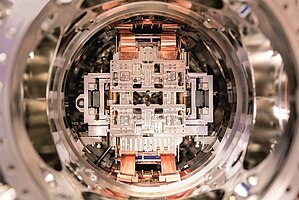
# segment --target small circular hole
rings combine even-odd
[[[284,9],[288,9],[288,4],[284,4],[283,7]]]
[[[9,171],[14,171],[15,170],[15,166],[14,165],[10,165],[7,167]]]
[[[28,189],[23,189],[22,192],[23,195],[25,195],[29,193]]]

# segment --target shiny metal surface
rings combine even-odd
[[[178,1],[174,0],[160,1],[149,1],[43,0],[5,0],[0,2],[0,106],[0,167],[4,185],[0,187],[0,197],[10,191],[13,200],[16,191],[18,199],[203,199],[296,199],[298,194],[299,138],[297,117],[299,101],[297,88],[299,60],[299,23],[294,19],[298,18],[299,3],[293,0],[235,1]],[[114,51],[117,35],[111,27],[126,21],[133,21],[140,16],[151,16],[184,24],[188,29],[177,34],[182,37],[187,35],[190,39],[188,46],[190,54],[189,65],[195,73],[212,72],[214,77],[214,121],[209,127],[209,137],[205,138],[207,145],[203,147],[202,151],[186,162],[191,170],[181,177],[181,181],[163,185],[139,184],[126,184],[115,180],[113,174],[89,162],[85,154],[86,144],[96,143],[96,138],[83,136],[74,131],[72,119],[76,118],[76,113],[71,114],[72,99],[76,100],[78,87],[71,86],[79,79],[83,69],[89,69],[82,60],[92,48],[92,42],[96,37],[99,44],[98,51],[103,59],[97,61],[99,65],[107,65],[108,54]],[[166,37],[162,43],[167,47],[168,41]],[[183,164],[178,163],[177,167],[184,168]]]

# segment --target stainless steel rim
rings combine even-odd
[[[223,199],[240,199],[248,197],[252,199],[288,199],[297,195],[297,175],[299,161],[296,155],[299,140],[297,134],[298,129],[295,116],[297,111],[297,89],[295,85],[298,75],[297,68],[299,64],[299,24],[290,19],[297,17],[298,3],[293,1],[269,1],[247,2],[252,10],[252,16],[258,20],[257,24],[261,29],[251,26],[252,30],[262,30],[262,33],[252,33],[248,36],[243,35],[242,41],[246,51],[232,55],[241,60],[244,68],[232,67],[237,89],[238,99],[235,121],[239,120],[240,123],[235,123],[215,150],[215,156],[204,168],[195,170],[192,176],[181,182],[172,184],[168,186],[147,188],[129,186],[114,182],[98,174],[80,158],[80,146],[75,146],[69,131],[63,123],[62,94],[54,91],[49,91],[49,84],[52,74],[60,92],[63,83],[64,73],[76,52],[93,33],[88,31],[78,35],[63,54],[59,54],[58,46],[67,27],[84,9],[80,8],[80,1],[38,1],[30,0],[26,5],[21,1],[15,1],[11,8],[6,8],[2,26],[0,23],[0,43],[5,45],[0,47],[0,105],[6,105],[0,108],[1,135],[1,158],[6,161],[0,163],[2,172],[7,182],[16,189],[17,193],[25,199],[69,198],[82,199],[82,193],[91,191],[106,196],[112,195],[106,191],[114,191],[113,195],[120,195],[119,198],[142,197],[158,198],[186,193],[188,197],[205,194],[217,198],[218,191],[224,191]],[[44,76],[39,78],[43,81],[48,92],[40,96],[30,97],[33,101],[35,108],[39,109],[38,103],[45,113],[47,122],[48,118],[54,120],[57,131],[53,133],[54,142],[61,161],[62,170],[56,170],[50,167],[42,160],[33,147],[27,133],[29,128],[24,125],[25,117],[22,103],[26,86],[22,81],[28,62],[28,55],[37,48],[45,38],[53,39],[53,31],[56,36],[53,41],[47,44],[50,48],[41,63],[45,64]],[[202,8],[194,3],[192,9],[169,2],[164,3],[156,2],[136,2],[119,5],[111,1],[99,5],[113,6],[94,17],[90,11],[88,15],[98,23],[89,28],[95,32],[100,29],[102,25],[113,20],[138,13],[153,13],[186,20],[191,23],[197,20],[215,19],[224,14],[219,10],[211,8],[203,11],[207,14],[202,16]],[[226,1],[222,10],[227,11],[228,17],[236,19],[232,10],[241,5],[246,5],[236,1],[233,5]],[[255,152],[259,153],[263,145],[270,149],[260,161],[255,161]],[[248,106],[252,83],[254,99],[253,116]],[[271,89],[262,84],[269,84],[271,88],[279,85],[282,89],[271,93]],[[22,19],[18,14],[25,6],[29,7],[31,12],[22,13]],[[282,111],[290,109],[291,115],[284,120]],[[270,73],[268,82],[263,76],[272,71],[275,70],[273,81]],[[257,60],[258,53],[270,58],[262,60]],[[279,116],[275,118],[273,110],[278,105]],[[61,70],[53,72],[53,64],[59,65]],[[286,76],[290,83],[286,89],[284,84]],[[289,90],[288,99],[283,99],[285,91]],[[211,34],[207,37],[217,40],[216,36]],[[276,134],[266,135],[267,129]],[[98,176],[98,181],[92,181],[93,176]],[[267,72],[263,62],[270,66]],[[278,103],[288,103],[287,108]],[[276,99],[279,91],[284,94]],[[78,167],[73,167],[69,163],[76,163]],[[232,21],[240,25],[244,23],[237,21]],[[263,138],[258,137],[260,133],[264,133]],[[11,3],[7,3],[4,7],[10,7]],[[251,82],[251,72],[255,81]],[[251,125],[254,117],[255,124]],[[247,147],[250,134],[251,138]],[[210,22],[210,26],[216,25]],[[268,121],[265,126],[264,120]],[[241,130],[238,134],[236,130]]]

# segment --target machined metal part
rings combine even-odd
[[[191,1],[136,1],[56,0],[5,0],[0,2],[0,106],[0,196],[22,199],[154,199],[297,199],[298,193],[298,108],[299,25],[297,21],[299,4],[296,0],[282,0],[241,1],[235,0]],[[163,147],[162,151],[157,152],[157,147]]]

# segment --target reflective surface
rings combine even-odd
[[[31,1],[24,5],[23,1],[4,2],[0,10],[0,34],[0,103],[5,106],[0,108],[1,168],[5,183],[13,187],[20,198],[29,199],[94,199],[102,198],[125,199],[131,198],[208,199],[291,199],[297,196],[298,137],[297,118],[297,76],[299,40],[298,36],[299,24],[291,20],[298,15],[298,2],[250,1],[245,3],[236,1],[212,1],[208,3],[191,1],[106,1]],[[153,177],[167,166],[161,161],[164,151],[158,150],[156,160],[147,161],[147,165],[137,164],[140,155],[156,156],[156,151],[146,148],[134,154],[134,163],[123,158],[121,143],[110,141],[110,134],[116,134],[110,121],[115,114],[108,108],[107,128],[103,129],[98,124],[91,126],[93,122],[84,120],[87,113],[80,105],[80,97],[88,86],[83,82],[95,72],[96,78],[106,74],[113,81],[111,62],[117,61],[115,54],[129,51],[132,40],[123,36],[118,28],[132,23],[135,37],[158,37],[160,29],[153,25],[149,30],[145,27],[156,20],[161,24],[177,24],[179,28],[175,30],[174,39],[164,42],[162,35],[160,43],[168,54],[170,44],[186,52],[185,62],[187,67],[186,76],[193,80],[189,74],[206,74],[213,78],[212,104],[213,120],[205,121],[208,129],[198,129],[193,133],[187,129],[185,135],[177,128],[182,142],[169,147],[174,149],[176,178],[167,183]],[[122,175],[128,172],[120,166],[135,166],[139,181],[130,181]],[[167,104],[155,100],[150,90],[139,97],[146,103],[148,97],[151,105]],[[189,111],[187,100],[181,117],[188,122],[188,113],[196,110],[191,100]],[[171,64],[183,58],[173,57],[165,63]],[[24,6],[33,11],[19,15]],[[124,113],[118,118],[126,121]],[[126,143],[130,150],[133,143]],[[156,138],[154,134],[145,138]],[[99,109],[106,109],[100,103]],[[103,104],[110,105],[109,99]],[[87,95],[82,101],[89,100]],[[167,89],[158,89],[163,93]],[[183,95],[189,96],[187,90]]]

